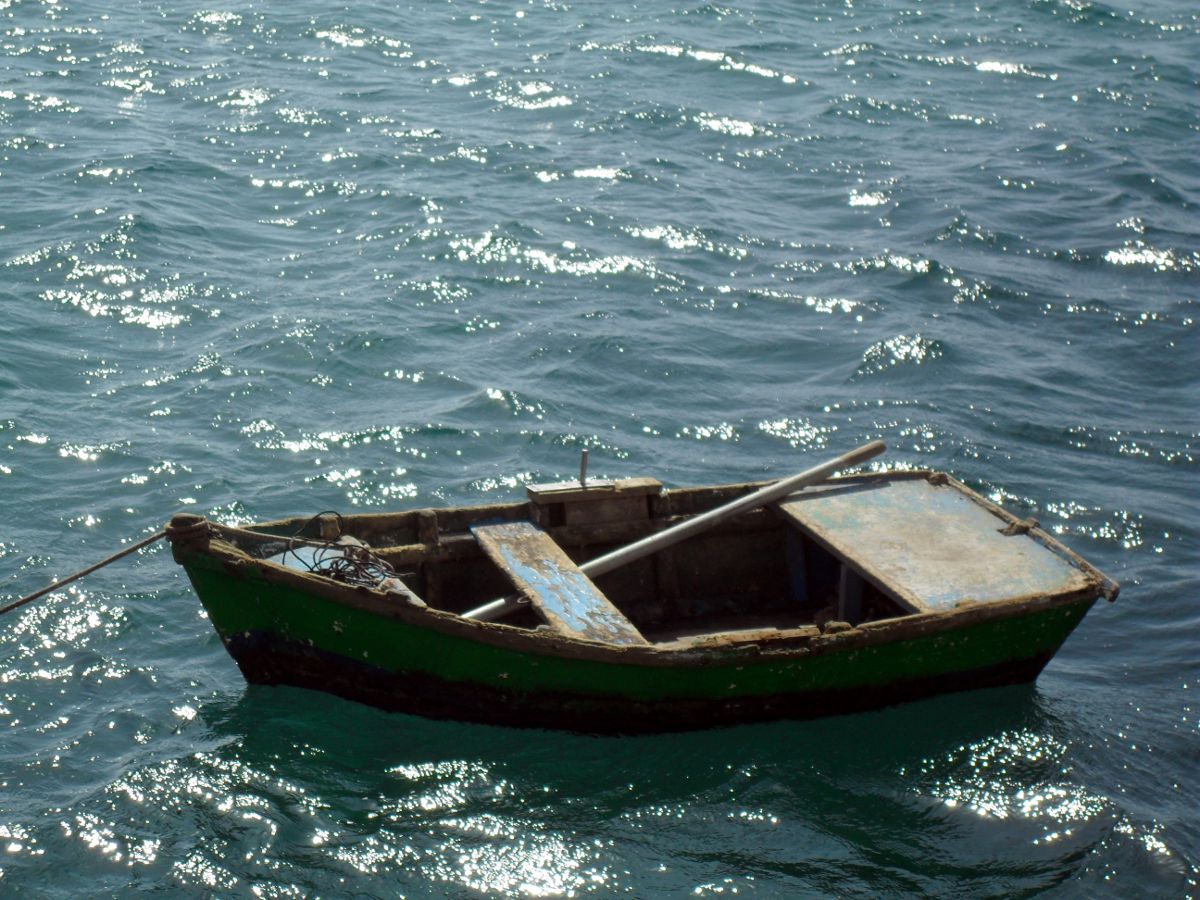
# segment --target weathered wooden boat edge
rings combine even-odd
[[[691,648],[676,644],[632,647],[570,637],[548,630],[531,630],[469,620],[437,609],[411,609],[376,591],[350,588],[319,577],[251,558],[229,546],[216,549],[221,542],[213,542],[208,551],[196,554],[176,551],[200,599],[221,632],[221,611],[232,606],[244,611],[249,601],[220,596],[217,584],[207,584],[201,574],[206,571],[220,579],[226,587],[239,583],[252,592],[269,586],[294,597],[290,603],[319,600],[334,607],[367,615],[378,624],[404,622],[416,629],[451,634],[473,645],[490,645],[522,654],[571,658],[623,665],[694,666],[720,659],[720,651],[738,652],[765,643],[781,651],[799,645],[807,655],[918,637],[932,632],[951,631],[981,620],[1022,617],[1053,606],[1072,605],[1086,598],[1090,604],[1101,597],[1109,597],[1096,582],[1064,594],[1014,597],[1002,604],[975,604],[967,600],[952,610],[908,615],[870,622],[830,633],[811,626],[777,632],[773,635],[710,635]]]

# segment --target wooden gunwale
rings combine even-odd
[[[434,515],[439,535],[437,543],[420,542],[374,547],[373,552],[399,566],[425,561],[449,561],[476,553],[475,540],[467,533],[470,523],[534,518],[532,501],[506,503],[436,509],[424,508],[392,513],[372,513],[343,516],[344,520],[365,532],[412,531],[415,538],[419,532],[419,517]],[[773,482],[758,481],[667,489],[652,498],[653,519],[600,524],[591,526],[561,525],[546,529],[563,548],[626,542],[650,534]],[[947,484],[1007,524],[1021,524],[1023,520],[979,494],[949,474],[922,469],[853,474],[827,480],[828,485],[863,483],[891,480],[921,479]],[[1097,582],[1099,593],[1111,602],[1118,596],[1119,585],[1039,526],[1028,528],[1028,535]],[[310,522],[312,518],[295,517],[258,523],[252,530],[214,524],[217,529],[259,540],[288,540],[288,535]],[[757,519],[768,515],[767,510],[757,510],[738,517],[738,530],[769,527],[765,521],[759,524]]]
[[[660,518],[625,522],[604,523],[591,526],[565,525],[547,527],[546,531],[564,549],[624,543],[665,530],[689,517],[680,514]],[[426,562],[449,562],[479,555],[478,543],[470,533],[439,535],[436,543],[415,543],[372,547],[372,553],[395,566],[411,565]],[[768,530],[778,526],[767,510],[754,510],[737,518],[735,526],[726,526],[726,531],[741,533]],[[248,539],[260,544],[289,542],[289,537],[249,529],[237,528],[212,523],[217,531],[236,538]],[[327,542],[310,539],[294,539],[296,543],[324,546]],[[513,515],[497,521],[519,521],[520,515]]]

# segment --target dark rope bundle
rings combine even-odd
[[[314,549],[311,562],[305,561],[310,572],[348,584],[374,588],[387,579],[396,577],[396,573],[390,564],[372,554],[367,546],[351,538],[343,538]]]
[[[326,542],[314,547],[310,542],[304,545],[311,550],[311,556],[306,558],[297,553],[295,545],[290,542],[283,555],[292,554],[307,571],[347,584],[376,588],[385,580],[396,578],[396,573],[391,565],[375,556],[364,542],[349,535],[342,534],[338,539]],[[294,538],[298,538],[323,516],[336,516],[339,534],[344,531],[344,518],[335,510],[327,510],[312,517],[294,533]]]

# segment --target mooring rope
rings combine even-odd
[[[5,614],[56,590],[155,542],[165,537],[167,533],[165,528],[107,558],[72,575],[0,608],[0,615]]]

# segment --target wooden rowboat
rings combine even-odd
[[[923,471],[858,474],[825,480],[830,470],[883,449],[877,443],[789,481],[666,490],[652,477],[532,486],[521,503],[347,516],[325,514],[233,528],[192,515],[174,516],[166,534],[227,649],[251,683],[309,687],[389,710],[445,718],[603,733],[667,731],[856,711],[940,693],[1033,681],[1097,598],[1116,599],[1117,585],[1030,521],[1022,522],[945,474]]]

